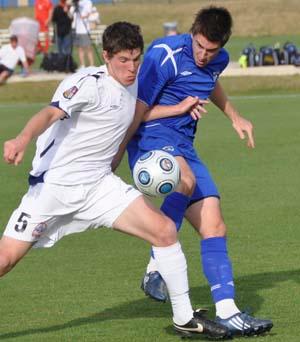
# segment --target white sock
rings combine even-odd
[[[153,247],[153,250],[157,266],[159,272],[166,283],[171,301],[173,313],[173,321],[179,325],[184,325],[192,319],[193,315],[193,311],[189,296],[189,289],[187,273],[187,265],[185,257],[182,251],[180,243],[178,242],[168,247]]]
[[[148,263],[146,272],[148,273],[156,271],[158,271],[156,261],[151,255],[150,259],[149,263]]]
[[[240,312],[233,299],[225,299],[216,303],[216,316],[220,317],[222,319],[226,319]]]

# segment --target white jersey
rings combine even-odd
[[[14,49],[11,45],[12,44],[8,44],[3,46],[0,50],[0,64],[4,65],[8,68],[12,70],[14,69],[17,64],[19,60],[23,63],[26,62],[26,58],[24,49],[20,46],[18,46]]]
[[[97,181],[106,174],[111,172],[111,163],[124,137],[128,127],[133,120],[137,93],[137,87],[136,83],[128,87],[123,86],[109,75],[106,66],[98,68],[88,68],[65,79],[58,87],[50,104],[63,110],[66,114],[65,118],[57,121],[42,134],[38,137],[36,153],[33,162],[33,167],[30,173],[30,184],[41,182],[64,185],[86,184]]]

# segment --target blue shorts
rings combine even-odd
[[[157,149],[160,150],[164,150],[175,156],[182,156],[191,168],[196,178],[196,185],[195,190],[191,198],[191,204],[204,198],[209,197],[220,197],[218,190],[205,164],[199,158],[193,146],[192,140],[173,130],[160,124],[146,126],[144,123],[138,130],[127,146],[128,157],[130,169],[132,170],[138,158],[146,152]]]

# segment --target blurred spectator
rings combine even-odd
[[[18,37],[14,35],[10,37],[10,44],[4,45],[0,50],[0,85],[4,84],[7,79],[12,75],[16,66],[19,61],[21,61],[24,69],[24,76],[28,75],[29,70],[28,69],[28,65],[24,49],[20,46],[18,46]]]
[[[39,31],[43,33],[44,35],[44,44],[40,41],[39,40],[38,47],[38,52],[48,53],[49,45],[49,25],[51,22],[53,7],[51,0],[35,0],[35,4],[34,8],[35,12],[35,18],[39,23],[40,26]]]
[[[92,9],[92,11],[88,19],[89,20],[90,28],[91,30],[96,29],[97,25],[101,24],[100,23],[100,16],[99,12],[95,6],[93,6]]]
[[[10,37],[14,35],[18,37],[18,45],[22,47],[25,51],[26,58],[29,65],[30,65],[34,62],[36,54],[37,46],[39,38],[39,23],[35,20],[31,18],[23,17],[13,19],[9,27]]]
[[[164,35],[166,36],[175,35],[179,34],[177,28],[177,22],[165,22],[163,25],[164,31]]]
[[[52,17],[52,21],[54,25],[56,42],[57,44],[58,52],[61,54],[67,55],[71,54],[72,46],[72,36],[71,29],[72,21],[71,16],[69,13],[70,8],[66,0],[60,0],[58,4],[55,6]]]
[[[85,55],[87,55],[90,67],[94,65],[94,59],[93,55],[92,44],[90,36],[90,31],[89,16],[91,15],[93,6],[91,0],[80,0],[76,1],[74,6],[72,6],[71,10],[73,14],[73,26],[75,34],[74,37],[74,44],[78,49],[79,60],[80,64],[80,68],[85,67]]]

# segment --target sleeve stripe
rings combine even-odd
[[[51,102],[49,105],[62,110],[66,115],[67,118],[71,117],[70,116],[64,109],[60,107],[59,101],[53,101],[55,102]]]

